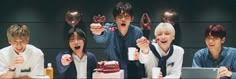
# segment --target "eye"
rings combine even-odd
[[[157,36],[161,36],[163,34],[159,33],[158,32]]]
[[[170,35],[170,33],[168,32],[166,32],[165,35]]]

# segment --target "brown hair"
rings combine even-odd
[[[8,40],[13,40],[17,38],[19,38],[23,40],[29,40],[30,33],[26,25],[14,24],[10,26],[7,31],[7,36]]]
[[[210,35],[214,37],[220,37],[221,38],[226,37],[226,32],[223,27],[222,25],[218,24],[213,24],[209,26],[208,26],[205,32],[205,37],[210,36]]]

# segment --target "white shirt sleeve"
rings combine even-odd
[[[1,57],[6,55],[3,55],[4,51],[2,50],[0,50],[0,54],[1,52],[0,57],[0,75],[1,75],[7,72],[8,70],[8,66],[9,68],[8,63],[5,58],[6,57]]]
[[[148,50],[150,51],[146,54],[144,54],[140,49],[140,51],[139,54],[140,52],[139,59],[140,63],[144,64],[148,62],[149,60],[150,55],[151,56],[152,51]]]
[[[1,57],[0,62],[0,75],[1,75],[7,72],[8,70],[8,69],[5,63],[3,63],[1,59],[2,59]]]

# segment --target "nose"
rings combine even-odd
[[[76,39],[73,41],[77,44],[78,43],[78,39]]]
[[[163,33],[160,37],[161,39],[165,39],[165,35]]]
[[[22,44],[16,44],[16,48],[19,49],[23,48],[22,47]]]
[[[125,17],[122,17],[121,20],[124,21],[125,19]]]

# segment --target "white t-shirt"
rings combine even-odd
[[[87,55],[84,55],[82,59],[79,59],[79,57],[73,53],[72,55],[74,59],[75,67],[76,65],[77,77],[79,79],[86,79],[87,77]]]
[[[15,71],[14,72],[14,78],[16,78],[27,75],[32,78],[36,76],[37,75],[43,75],[44,73],[43,74],[44,66],[44,56],[43,52],[39,49],[32,45],[27,44],[26,47],[25,51],[22,54],[24,58],[24,63],[22,64],[18,64]],[[12,46],[7,46],[9,47],[2,48],[0,51],[0,75],[1,75],[7,72],[8,70],[8,69],[15,59],[17,55]]]
[[[173,46],[173,54],[167,59],[166,64],[166,68],[167,68],[166,72],[166,76],[163,78],[180,78],[181,74],[182,65],[183,59],[184,49],[181,47],[174,45]],[[153,67],[157,67],[158,65],[158,61],[159,61],[157,57],[155,56],[151,50],[150,50],[148,54],[143,54],[141,50],[140,53],[139,59],[141,63],[144,63],[146,70],[146,72],[148,76],[148,78],[151,78],[151,72]],[[169,52],[169,49],[167,53],[164,53],[164,52],[159,46],[157,43],[152,43],[161,57],[164,56],[166,56]]]

